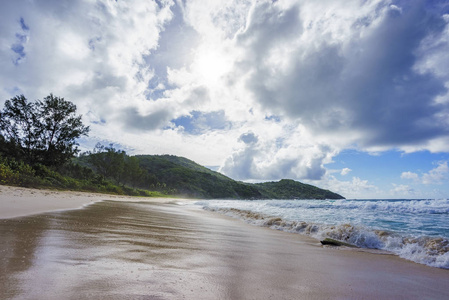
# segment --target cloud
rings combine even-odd
[[[446,160],[438,162],[438,166],[428,172],[424,173],[420,176],[416,173],[410,172],[410,171],[401,173],[401,179],[407,179],[415,181],[425,185],[441,184],[449,180],[449,168]]]
[[[344,168],[342,169],[340,174],[343,176],[347,175],[348,173],[352,171],[350,168]]]
[[[418,180],[419,176],[418,174],[408,171],[407,172],[403,172],[401,175],[401,178],[404,179],[408,179],[416,181]]]
[[[222,166],[220,167],[219,172],[237,180],[260,179],[259,176],[255,176],[257,170],[255,164],[254,158],[257,152],[253,147],[248,147],[242,150],[234,152],[231,156],[227,158]]]
[[[416,193],[415,189],[414,189],[408,185],[401,185],[393,184],[394,188],[390,190],[390,192],[392,195],[405,197],[415,196],[416,194]]]
[[[5,90],[0,91],[0,97],[5,98],[13,97],[5,92],[16,87],[30,99],[41,98],[52,92],[76,103],[81,113],[86,114],[90,111],[107,121],[114,119],[118,110],[131,106],[138,108],[146,105],[144,96],[148,82],[152,75],[150,66],[145,65],[145,56],[149,55],[152,49],[157,48],[159,35],[163,25],[171,19],[170,5],[153,2],[134,0],[131,6],[124,2],[102,2],[46,1],[42,2],[14,1],[14,5],[5,4],[0,26],[8,30],[1,34],[2,42],[11,45],[11,51],[0,51],[3,70],[0,75]],[[16,55],[14,61],[6,58],[12,54]]]
[[[416,71],[417,66],[430,59],[423,51],[417,56],[424,43],[441,39],[447,27],[447,22],[441,16],[430,13],[417,1],[389,6],[380,1],[360,2],[334,1],[333,5],[304,2],[284,6],[262,1],[255,4],[252,10],[245,30],[237,36],[237,45],[247,50],[237,66],[239,70],[247,75],[246,84],[263,110],[299,119],[310,130],[319,135],[338,134],[349,143],[355,143],[367,149],[371,147],[398,147],[421,144],[448,134],[447,126],[439,121],[438,112],[447,109],[447,104],[435,104],[435,99],[447,92],[445,79],[436,75],[432,68]],[[447,44],[439,44],[443,49],[448,50]]]
[[[348,181],[343,181],[337,180],[334,176],[330,175],[326,175],[322,182],[320,183],[320,187],[331,190],[338,193],[347,198],[361,198],[380,197],[382,196],[381,192],[379,188],[372,184],[367,180],[356,177],[352,177],[352,179]]]
[[[447,182],[449,169],[446,161],[442,162],[439,162],[437,167],[422,175],[422,183],[425,184],[442,184],[443,182]]]
[[[143,115],[138,112],[136,108],[131,107],[122,111],[122,116],[121,118],[125,121],[125,125],[127,128],[141,131],[144,130],[154,130],[166,124],[169,120],[171,114],[166,110],[161,110],[153,112],[147,115]]]
[[[315,145],[309,141],[307,136],[303,135],[301,132],[297,132],[288,139],[278,138],[274,144],[269,134],[269,131],[264,131],[265,135],[248,132],[241,135],[238,139],[245,146],[242,148],[237,144],[238,148],[225,160],[220,169],[221,172],[233,178],[241,180],[276,180],[284,178],[290,178],[308,180],[319,180],[325,175],[326,171],[324,164],[329,162],[333,154],[332,149],[324,145]]]

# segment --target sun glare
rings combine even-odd
[[[200,80],[208,84],[216,84],[229,69],[231,64],[230,65],[229,59],[226,54],[222,53],[220,50],[212,49],[202,49],[197,52],[193,65],[193,70]]]

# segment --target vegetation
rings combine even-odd
[[[42,101],[38,100],[30,103],[23,94],[6,101],[3,109],[0,113],[0,184],[14,185],[28,187],[38,187],[76,190],[120,194],[150,196],[163,196],[158,192],[152,192],[145,190],[139,190],[115,183],[87,167],[72,162],[73,157],[79,152],[77,146],[76,139],[89,133],[89,127],[83,125],[81,121],[81,115],[76,115],[76,106],[70,102],[51,94]],[[129,167],[135,167],[136,163],[134,159],[134,165],[129,163]]]
[[[165,186],[176,194],[190,197],[203,198],[261,199],[344,199],[341,195],[306,184],[290,180],[285,179],[278,182],[272,182],[253,184],[235,181],[219,173],[206,168],[192,161],[182,157],[167,155],[140,155],[135,157],[139,160],[140,167],[150,174],[153,174],[157,181]]]
[[[75,139],[88,134],[89,128],[82,124],[80,115],[76,115],[76,106],[70,102],[51,94],[42,101],[29,102],[23,95],[7,100],[3,109],[0,113],[0,184],[5,184],[32,187],[41,187],[133,195],[152,196],[173,195],[186,197],[201,198],[256,199],[342,199],[343,197],[332,192],[291,180],[253,184],[236,181],[185,158],[168,155],[148,155],[128,156],[125,151],[115,149],[112,144],[108,146],[97,144],[93,151],[76,156],[79,152]]]
[[[81,116],[75,114],[76,110],[76,106],[63,98],[56,97],[51,94],[42,101],[29,102],[23,95],[18,96],[6,101],[3,111],[0,114],[0,131],[1,135],[0,142],[0,155],[13,158],[28,164],[35,164],[39,163],[48,166],[60,166],[69,160],[79,151],[77,148],[76,139],[88,133],[89,127],[84,126],[81,121]]]
[[[211,170],[199,165],[192,161],[185,158],[168,155],[141,155],[136,157],[139,161],[140,166],[150,174],[153,174],[159,183],[165,186],[176,194],[187,197],[204,198],[263,198],[257,188],[249,184],[235,181],[217,172]]]
[[[47,188],[63,190],[73,190],[91,192],[138,196],[164,197],[166,195],[161,192],[130,188],[130,187],[117,185],[96,173],[91,169],[72,163],[68,163],[58,170],[53,167],[48,167],[41,164],[36,164],[32,166],[27,164],[22,161],[0,157],[0,184],[36,188]]]
[[[340,195],[327,190],[321,189],[317,187],[292,180],[284,179],[278,182],[273,182],[257,183],[256,185],[261,189],[263,194],[269,198],[284,199],[340,199],[344,198]]]

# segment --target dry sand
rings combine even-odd
[[[5,299],[449,299],[449,271],[412,263],[394,256],[324,248],[315,240],[302,236],[249,225],[243,222],[164,199],[153,199],[143,202],[142,198],[112,197],[114,201],[104,201],[90,205],[81,210],[61,211],[0,220],[0,270],[0,298]],[[97,200],[111,199],[110,195],[93,195],[81,193],[62,193],[1,187],[0,199],[2,215],[6,217],[79,207]],[[33,209],[20,209],[21,204],[28,205],[31,200]],[[53,200],[63,201],[57,206]],[[10,203],[14,203],[14,209],[8,208]]]
[[[174,199],[164,198],[135,197],[83,192],[46,190],[15,187],[0,185],[0,219],[12,218],[16,217],[36,214],[45,212],[81,208],[86,205],[105,200],[130,201],[136,201],[137,198],[141,201],[164,203],[172,202]]]

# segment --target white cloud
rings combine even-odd
[[[401,185],[393,184],[394,188],[389,192],[393,195],[403,197],[409,197],[414,196],[416,195],[416,191],[408,185]]]
[[[432,169],[428,172],[424,173],[420,176],[416,173],[408,171],[401,174],[401,179],[408,179],[418,183],[418,182],[425,185],[441,184],[449,180],[449,169],[447,161],[439,161],[437,167]]]
[[[344,176],[348,174],[348,173],[352,171],[350,168],[344,168],[342,169],[340,174]]]
[[[422,175],[422,183],[425,184],[442,184],[443,182],[447,182],[449,178],[448,177],[449,167],[448,169],[447,161],[443,161],[445,162],[439,162],[437,167]]]
[[[418,174],[408,171],[407,172],[403,172],[401,175],[401,178],[404,179],[409,179],[417,181],[419,177]]]
[[[12,64],[4,64],[4,70],[0,75],[5,87],[11,89],[15,87],[31,99],[41,98],[52,92],[76,103],[81,113],[91,112],[100,118],[108,121],[128,105],[145,106],[144,93],[151,75],[150,68],[144,65],[144,56],[157,47],[159,34],[164,23],[170,20],[171,14],[168,6],[160,7],[154,2],[136,0],[130,5],[124,2],[101,2],[55,1],[37,2],[15,1],[17,12],[1,22],[14,25],[21,16],[29,28],[28,50],[26,54],[26,62],[17,67]],[[0,96],[8,98],[7,94],[3,90]],[[3,40],[6,47],[12,41]],[[8,51],[2,51],[0,55],[8,55]]]
[[[335,150],[329,147],[325,144],[316,144],[311,136],[304,131],[299,129],[293,130],[280,123],[273,123],[267,120],[265,126],[258,129],[259,135],[256,132],[246,133],[240,136],[239,140],[245,142],[236,145],[235,149],[222,165],[220,171],[229,176],[237,179],[244,180],[254,179],[261,180],[272,180],[286,178],[320,180],[326,172],[324,164],[330,162]],[[288,129],[288,135],[284,136],[283,135]]]
[[[372,184],[367,180],[362,179],[358,177],[352,177],[352,179],[348,181],[343,181],[337,180],[334,176],[326,175],[324,179],[320,183],[320,187],[323,188],[328,189],[340,194],[345,197],[354,199],[355,198],[367,199],[368,198],[378,198],[384,196],[381,191],[378,187]]]

